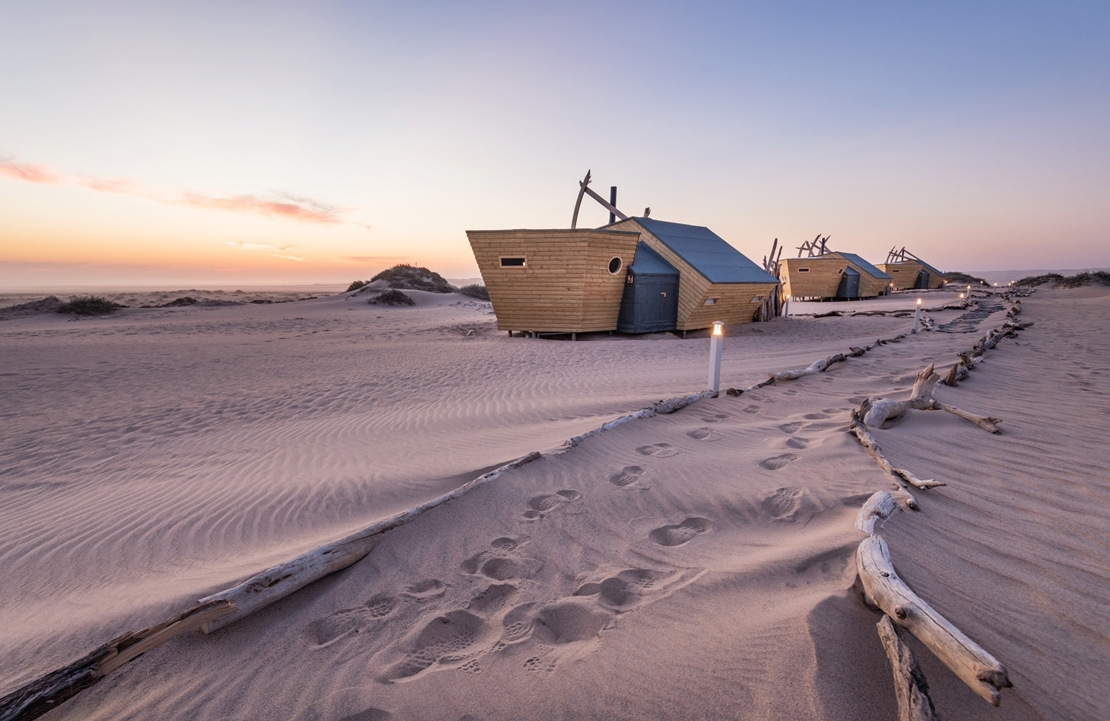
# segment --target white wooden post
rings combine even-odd
[[[708,370],[708,389],[715,393],[719,393],[721,366],[721,356],[723,336],[723,322],[718,321],[713,323],[710,341],[709,367]]]
[[[914,323],[912,333],[918,333],[920,326],[920,319],[921,305],[922,301],[919,297],[916,302],[916,307],[914,319]]]

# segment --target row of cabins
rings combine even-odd
[[[685,332],[709,328],[716,320],[732,326],[751,322],[768,296],[778,291],[779,281],[707,228],[635,216],[597,229],[466,231],[497,318],[498,329],[516,332],[572,334],[614,330],[626,333]],[[892,276],[850,253],[830,253],[814,258],[789,259],[779,263],[783,293],[798,298],[859,298],[880,295],[912,273],[899,267]]]

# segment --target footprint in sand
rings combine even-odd
[[[543,562],[537,559],[519,556],[514,553],[520,545],[516,540],[503,536],[490,543],[492,551],[484,551],[468,558],[459,565],[466,574],[481,575],[494,581],[503,581],[519,578],[530,578],[536,575],[543,566]]]
[[[800,506],[802,495],[802,491],[796,488],[784,487],[771,492],[762,503],[763,509],[772,517],[779,520],[793,520]]]
[[[712,441],[719,440],[720,435],[711,429],[702,427],[691,431],[687,433],[688,436],[696,440],[705,440]]]
[[[800,422],[790,422],[778,426],[779,429],[785,433],[790,434],[796,433],[798,431],[802,428],[804,424]]]
[[[702,421],[708,423],[717,423],[728,419],[730,415],[726,414],[719,414],[721,413],[704,416],[702,417]]]
[[[798,394],[798,391],[793,389],[788,389],[783,391],[783,394],[789,396],[794,396]]]
[[[489,586],[472,598],[467,607],[468,610],[478,614],[487,615],[497,612],[507,604],[516,594],[518,589],[510,584],[494,584]]]
[[[811,413],[804,415],[804,418],[811,420],[818,420],[827,419],[829,415],[822,413]]]
[[[397,605],[397,600],[390,596],[379,594],[368,599],[364,605],[341,610],[327,617],[313,622],[308,626],[307,633],[311,641],[319,647],[324,647],[349,634],[356,634],[376,620],[389,615]]]
[[[441,581],[434,579],[430,579],[417,582],[407,587],[403,595],[404,595],[419,601],[423,601],[441,596],[446,592],[447,586]]]
[[[797,459],[797,455],[790,453],[786,453],[778,456],[771,457],[760,462],[759,465],[764,468],[772,471],[781,469],[789,463]]]
[[[629,569],[615,576],[604,580],[600,585],[598,601],[603,606],[619,612],[634,607],[640,600],[644,591],[650,587],[656,576],[653,572],[642,569]]]
[[[799,437],[791,437],[786,442],[786,446],[797,449],[805,449],[810,443],[810,439]]]
[[[527,503],[528,509],[524,514],[525,519],[530,520],[542,519],[546,512],[556,509],[566,503],[579,500],[582,496],[581,492],[571,489],[559,490],[554,494],[545,494],[532,497]]]
[[[753,414],[757,413],[761,410],[761,406],[753,404],[750,404],[741,410],[746,413]]]
[[[627,466],[617,473],[609,476],[609,482],[618,487],[625,487],[635,482],[645,471],[642,467],[636,466]]]
[[[427,623],[407,645],[409,649],[402,659],[388,667],[379,679],[384,682],[395,682],[413,678],[430,667],[443,668],[452,668],[460,666],[469,661],[474,654],[474,647],[483,642],[489,633],[488,625],[482,617],[465,610],[455,610],[436,617]]]
[[[638,447],[636,451],[642,455],[661,458],[670,457],[675,455],[679,452],[670,444],[666,442]]]
[[[660,545],[672,547],[682,545],[688,542],[698,535],[714,529],[711,520],[701,517],[688,517],[681,524],[660,526],[649,533],[649,539]]]

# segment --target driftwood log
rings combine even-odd
[[[774,382],[786,380],[794,380],[807,375],[811,375],[823,372],[830,366],[836,363],[844,361],[847,356],[842,353],[837,353],[825,358],[816,361],[806,368],[802,369],[796,369],[777,372],[770,375],[770,379]]]
[[[94,685],[114,670],[176,636],[234,612],[236,607],[228,601],[221,600],[200,603],[167,621],[138,631],[126,633],[99,647],[74,663],[54,671],[16,690],[0,699],[0,721],[25,721],[36,718],[55,708],[81,691]]]
[[[941,378],[934,370],[934,363],[930,365],[918,374],[911,396],[908,400],[901,401],[885,398],[874,400],[866,399],[861,406],[859,415],[863,424],[872,427],[880,427],[885,421],[898,417],[910,409],[925,410],[943,410],[969,421],[992,433],[998,433],[1001,419],[975,414],[941,402],[934,399],[933,394],[935,387]]]
[[[901,639],[900,631],[891,621],[890,617],[884,614],[877,624],[878,634],[891,666],[898,712],[898,721],[934,721],[938,718],[928,693],[928,685],[912,651]]]
[[[386,519],[337,541],[309,551],[291,560],[267,569],[234,587],[206,597],[200,602],[229,601],[236,607],[233,612],[204,624],[201,628],[205,633],[211,633],[285,597],[314,581],[350,566],[368,554],[383,532],[404,525],[430,509],[461,496],[478,486],[494,480],[510,470],[541,458],[540,452],[533,452],[476,478],[450,492]]]
[[[926,489],[947,485],[943,482],[929,479],[921,479],[908,470],[894,467],[882,452],[877,441],[861,420],[858,411],[853,411],[849,429],[855,436],[881,468],[891,474],[898,477],[917,488]],[[905,504],[916,511],[917,505],[915,500],[909,495],[909,501]]]
[[[891,562],[887,545],[880,535],[872,535],[861,542],[857,550],[857,567],[863,588],[865,602],[882,610],[896,623],[906,629],[920,640],[946,665],[977,694],[996,707],[1000,701],[1000,689],[1012,686],[1005,667],[992,656],[932,608],[899,578]]]
[[[869,536],[874,533],[876,524],[881,525],[897,508],[896,501],[888,491],[879,491],[871,495],[857,514],[856,528]]]

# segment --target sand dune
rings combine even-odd
[[[545,455],[384,535],[361,562],[212,635],[190,634],[159,647],[51,713],[48,718],[358,719],[745,718],[891,719],[896,714],[890,673],[869,611],[854,590],[855,515],[866,498],[891,482],[847,432],[849,412],[868,396],[906,397],[918,371],[932,361],[941,367],[1006,318],[1004,305],[984,299],[977,314],[948,309],[931,314],[937,330],[909,336],[813,375],[620,425],[566,450],[562,441],[660,400],[704,388],[708,339],[590,337],[578,342],[510,338],[496,331],[487,303],[415,292],[414,308],[382,308],[343,295],[289,303],[127,310],[108,318],[21,317],[0,323],[4,395],[0,447],[1,695],[119,634],[160,620],[271,565],[448,491],[488,469],[537,449]],[[1105,423],[1110,294],[1091,289],[1039,292],[1022,303],[1033,328],[1000,343],[961,386],[937,388],[938,399],[1005,419],[997,437],[944,412],[915,412],[873,432],[896,465],[949,485],[916,495],[922,510],[895,514],[882,529],[900,574],[936,608],[1008,666],[1014,685],[992,709],[915,642],[939,712],[946,719],[1092,719],[1104,709],[1110,660],[1110,553]],[[723,385],[746,388],[776,372],[909,331],[908,318],[878,317],[789,318],[728,330]],[[846,308],[911,308],[914,296],[900,295]],[[956,293],[930,293],[925,306],[953,303]],[[832,304],[795,304],[793,313],[825,312]]]

